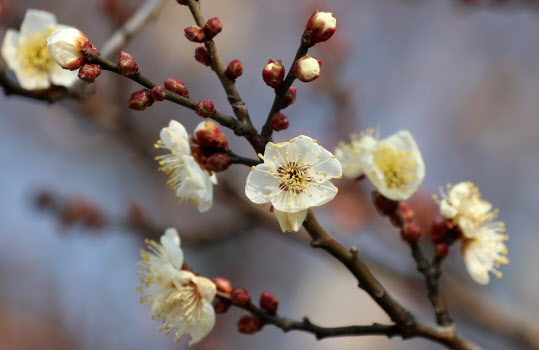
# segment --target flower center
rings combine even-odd
[[[298,164],[295,162],[290,162],[283,165],[277,169],[277,174],[279,181],[279,189],[286,191],[291,191],[297,194],[301,193],[306,187],[307,187],[308,183],[312,181],[312,177],[308,176],[307,172],[309,168],[307,165],[302,164]]]
[[[412,152],[408,151],[400,151],[388,146],[382,145],[372,152],[375,164],[379,167],[383,174],[386,184],[388,188],[403,188],[407,182],[417,179],[414,170],[417,165],[416,161],[412,156]]]
[[[52,68],[54,64],[47,47],[47,39],[53,31],[53,27],[50,27],[42,33],[32,33],[32,35],[22,41],[19,46],[17,53],[17,55],[24,69],[24,72],[28,75],[36,73],[46,73]]]

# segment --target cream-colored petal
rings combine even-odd
[[[162,235],[160,241],[166,254],[169,259],[170,263],[177,269],[181,269],[183,262],[184,257],[183,252],[180,247],[180,239],[176,229],[172,228],[167,228],[164,235]]]
[[[173,148],[176,153],[180,155],[186,154],[190,154],[189,136],[184,126],[175,120],[171,120],[168,127],[161,129],[160,134],[160,138],[164,145],[170,148]]]
[[[49,73],[49,77],[52,84],[59,86],[63,86],[69,88],[71,87],[79,80],[78,75],[78,71],[74,71],[66,70],[55,64]]]
[[[28,75],[21,70],[15,70],[14,72],[21,87],[27,90],[35,90],[48,89],[50,86],[49,78],[48,75],[42,72],[37,72],[33,74]]]
[[[484,264],[481,260],[480,254],[478,254],[478,249],[480,249],[477,242],[471,241],[463,246],[461,251],[464,262],[467,270],[472,279],[477,283],[481,285],[486,285],[490,282],[489,270],[485,268]]]
[[[458,214],[458,210],[450,204],[449,205],[448,201],[445,199],[440,202],[440,213],[445,217],[450,219],[454,217]]]
[[[27,37],[31,35],[36,32],[41,33],[45,32],[49,28],[54,26],[58,23],[55,15],[49,12],[40,10],[30,9],[25,12],[26,13],[20,28],[21,37]]]
[[[275,144],[269,141],[266,145],[264,155],[264,162],[269,165],[275,168],[275,169],[288,162],[287,159],[287,154],[289,150],[290,144],[291,143],[285,142]]]
[[[283,232],[297,232],[301,227],[306,217],[307,213],[307,209],[301,211],[295,212],[283,212],[278,210],[274,210],[275,215]]]
[[[336,178],[341,176],[343,171],[343,167],[340,161],[336,158],[328,151],[320,146],[320,157],[317,164],[312,167],[312,171],[314,171],[313,177],[316,179],[314,180],[320,183],[324,182],[332,178]]]
[[[195,323],[185,331],[191,336],[191,340],[189,343],[189,347],[197,343],[210,333],[213,328],[215,324],[215,312],[213,307],[210,303],[205,300],[202,300],[202,304],[201,317],[200,321]]]
[[[363,175],[363,164],[356,158],[356,154],[352,152],[352,150],[341,146],[335,149],[335,154],[337,158],[341,163],[343,170],[343,176],[350,179],[355,179]]]
[[[211,303],[215,297],[216,293],[216,285],[209,279],[205,277],[197,276],[193,279],[193,281],[197,287],[198,292],[203,299]]]
[[[304,135],[300,135],[290,141],[289,149],[288,150],[288,154],[286,157],[289,162],[294,162],[298,164],[304,163],[307,164],[312,164],[316,163],[320,154],[320,147],[313,139],[309,137]]]
[[[4,37],[2,45],[1,54],[7,65],[11,70],[17,70],[21,69],[19,60],[17,56],[17,52],[19,40],[19,34],[16,30],[8,29]]]
[[[258,204],[267,203],[271,200],[267,197],[279,187],[279,181],[271,175],[271,171],[274,169],[271,165],[264,163],[256,166],[254,170],[252,170],[248,176],[246,181],[245,194],[250,200]]]
[[[270,200],[275,209],[285,212],[295,212],[306,209],[313,206],[319,206],[325,204],[335,197],[338,190],[333,184],[328,181],[327,182],[319,184],[314,183],[309,186],[300,193],[296,193],[292,191],[279,191],[279,193],[274,194],[272,199]]]

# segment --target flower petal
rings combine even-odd
[[[472,240],[463,244],[461,251],[466,268],[472,279],[477,283],[481,285],[486,285],[490,282],[489,270],[485,267],[483,262],[481,261],[480,254],[478,254],[478,248],[480,251],[480,242],[478,241]]]
[[[171,120],[168,127],[163,128],[160,132],[160,136],[161,140],[165,146],[172,149],[173,147],[175,152],[181,155],[184,154],[190,154],[189,136],[184,126],[180,123],[174,120]]]
[[[67,87],[71,87],[79,80],[77,71],[66,70],[55,64],[49,72],[49,76],[50,80],[54,85]]]
[[[195,277],[193,281],[197,287],[198,292],[202,298],[211,303],[215,297],[216,293],[216,286],[212,281],[207,278],[199,276],[195,276]]]
[[[8,29],[4,37],[2,45],[1,53],[8,67],[12,70],[19,70],[21,66],[19,60],[17,56],[17,52],[19,39],[19,34],[16,30]]]
[[[172,228],[167,228],[164,235],[162,235],[160,241],[167,256],[168,256],[169,260],[174,267],[181,270],[183,263],[183,252],[180,247],[180,239],[176,229]]]
[[[185,331],[191,336],[191,340],[189,343],[189,347],[197,343],[205,337],[213,328],[215,324],[215,312],[213,306],[207,301],[203,299],[202,304],[201,316],[200,321],[195,323]]]
[[[26,13],[20,28],[21,37],[25,38],[31,35],[36,32],[40,33],[45,32],[49,27],[57,25],[57,20],[55,15],[49,12],[40,10],[30,9],[26,11]]]
[[[275,215],[278,221],[283,232],[297,232],[300,228],[306,217],[307,213],[307,209],[296,212],[283,212],[278,210],[274,210]]]
[[[290,141],[289,149],[288,150],[288,154],[286,157],[289,162],[294,162],[298,164],[303,163],[308,164],[312,164],[316,163],[320,154],[320,147],[313,139],[309,137],[304,135],[300,135]]]
[[[271,165],[264,163],[256,166],[254,170],[251,171],[247,178],[246,182],[245,193],[248,198],[255,203],[259,204],[268,202],[271,200],[267,197],[279,187],[279,181],[270,174],[274,167]]]
[[[312,169],[314,172],[313,178],[314,177],[316,182],[322,183],[332,178],[338,178],[342,175],[343,167],[340,161],[336,158],[328,151],[320,146],[320,157],[317,163],[313,165]]]

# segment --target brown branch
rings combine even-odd
[[[313,32],[305,31],[302,36],[300,45],[282,86],[275,90],[275,98],[272,106],[261,133],[262,138],[266,143],[271,140],[273,129],[271,123],[273,115],[279,112],[282,108],[285,96],[287,92],[292,85],[296,78],[293,72],[293,68],[296,61],[300,58],[306,55],[310,46]]]
[[[227,154],[231,157],[232,163],[237,164],[241,164],[249,166],[255,166],[262,163],[260,159],[253,159],[244,157],[236,154],[232,151],[228,149]]]

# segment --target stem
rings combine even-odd
[[[232,163],[239,164],[243,164],[249,166],[255,166],[262,163],[263,162],[259,159],[253,159],[244,157],[236,154],[232,151],[228,149],[227,153],[231,158],[232,159]]]

